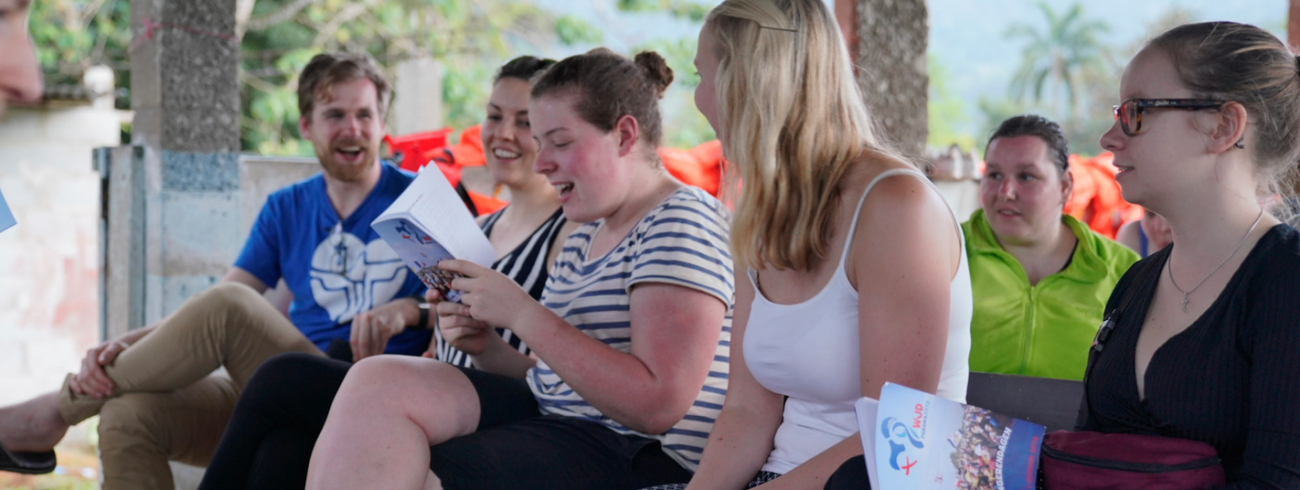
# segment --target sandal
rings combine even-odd
[[[0,471],[5,471],[24,474],[43,474],[53,472],[57,465],[57,459],[54,451],[36,452],[11,452],[0,445]]]

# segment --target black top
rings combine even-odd
[[[1088,377],[1080,430],[1165,436],[1201,441],[1216,447],[1227,473],[1228,488],[1300,488],[1300,234],[1288,225],[1279,225],[1266,232],[1208,310],[1192,324],[1156,350],[1145,374],[1145,400],[1139,400],[1136,383],[1135,358],[1138,335],[1172,247],[1167,247],[1133,266],[1114,289],[1105,311],[1113,311],[1130,288],[1136,288],[1128,311],[1119,313],[1115,328]]]
[[[546,267],[546,261],[559,232],[566,222],[562,210],[557,210],[524,241],[513,250],[495,262],[491,268],[515,280],[535,301],[540,298],[549,276]],[[471,358],[444,341],[440,332],[435,329],[436,351],[439,360],[462,367],[473,368]],[[528,347],[509,330],[497,328],[497,332],[514,348],[524,354],[530,353]],[[489,216],[481,226],[484,234],[490,236],[494,226],[503,213],[504,208]]]

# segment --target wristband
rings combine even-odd
[[[411,299],[415,300],[419,313],[418,321],[413,325],[408,325],[405,330],[423,330],[428,329],[429,311],[429,305],[422,297],[417,295],[418,296],[411,296]]]

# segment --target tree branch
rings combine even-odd
[[[323,47],[326,41],[335,36],[338,30],[345,23],[354,19],[364,13],[369,6],[375,3],[376,0],[365,0],[358,3],[351,3],[339,10],[335,17],[330,20],[328,24],[321,28],[312,43],[312,46],[318,48]],[[305,0],[296,0],[300,2]]]
[[[288,20],[292,18],[299,12],[317,0],[295,0],[276,12],[260,18],[249,20],[245,26],[242,32],[263,30],[277,24]]]

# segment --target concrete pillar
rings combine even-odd
[[[238,156],[240,141],[239,46],[235,36],[236,2],[232,0],[130,0],[134,42],[131,57],[131,88],[134,117],[132,140],[141,150],[121,153],[127,159],[114,161],[112,170],[127,170],[129,164],[141,173],[130,178],[141,186],[130,199],[139,215],[133,217],[143,228],[141,251],[129,251],[143,256],[143,301],[135,301],[142,307],[143,323],[153,323],[178,307],[185,299],[215,283],[233,262],[247,230],[240,229],[239,175]],[[110,215],[110,228],[130,223],[113,223]],[[115,256],[110,242],[108,256]]]
[[[441,117],[442,81],[440,65],[431,58],[424,57],[403,61],[397,65],[395,82],[394,99],[388,119],[388,132],[395,136],[440,129],[442,125]]]
[[[928,135],[928,79],[926,54],[928,43],[928,14],[925,0],[837,0],[836,14],[840,16],[841,25],[845,24],[843,15],[852,15],[855,30],[846,38],[855,39],[854,58],[858,67],[858,80],[873,115],[882,125],[887,135],[895,141],[900,149],[915,157],[921,155]],[[842,2],[853,1],[853,7],[838,5]]]

